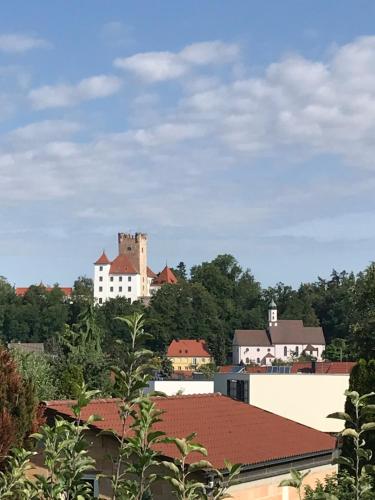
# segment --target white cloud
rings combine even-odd
[[[151,52],[139,53],[126,58],[119,58],[115,59],[114,64],[118,68],[132,72],[137,76],[150,83],[155,82],[169,80],[179,78],[187,74],[195,66],[205,66],[215,64],[222,64],[230,62],[236,59],[239,53],[239,47],[234,44],[228,44],[218,41],[211,41],[192,44],[186,47],[177,53],[165,51],[163,52]]]
[[[50,47],[50,43],[45,40],[36,36],[17,33],[11,33],[9,34],[4,34],[0,35],[0,51],[6,53],[23,53],[29,51],[33,49],[42,48],[46,48]]]
[[[132,28],[119,21],[112,21],[103,25],[102,29],[100,34],[103,41],[108,45],[117,47],[132,44],[134,40],[132,31],[133,32]]]
[[[122,84],[122,80],[115,76],[99,75],[81,80],[77,85],[63,84],[52,86],[47,85],[30,91],[29,95],[32,105],[35,109],[44,109],[48,108],[72,106],[82,101],[106,97],[118,92]]]

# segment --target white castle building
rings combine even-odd
[[[110,298],[124,297],[131,301],[131,302],[149,297],[159,289],[164,284],[175,284],[177,280],[171,269],[167,265],[159,274],[155,274],[147,265],[147,235],[143,233],[135,233],[134,235],[122,233],[118,233],[118,256],[112,261],[106,256],[105,250],[94,264],[94,298],[100,305]]]
[[[302,320],[278,320],[277,306],[272,299],[268,313],[268,327],[264,330],[236,330],[234,334],[233,343],[233,363],[238,364],[242,363],[246,364],[255,363],[262,365],[271,365],[273,360],[278,359],[285,361],[290,360],[293,354],[298,357],[303,354],[307,354],[313,357],[318,361],[322,360],[322,354],[325,349],[325,338],[321,327],[304,327]]]

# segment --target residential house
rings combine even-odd
[[[263,330],[235,330],[233,341],[233,363],[237,364],[241,363],[246,364],[271,365],[275,359],[286,361],[294,357],[298,357],[303,354],[309,355],[317,360],[321,360],[323,352],[325,349],[325,338],[321,327],[304,327],[302,320],[279,320],[276,303],[272,301],[269,308],[268,315],[268,327]]]
[[[202,443],[208,450],[207,460],[217,469],[224,470],[226,459],[234,463],[243,463],[237,483],[229,492],[234,500],[253,500],[262,498],[269,500],[298,500],[295,490],[287,487],[279,488],[280,481],[288,477],[291,468],[303,471],[311,471],[306,480],[306,484],[314,484],[317,479],[323,480],[326,475],[336,471],[336,466],[331,465],[332,453],[335,447],[335,439],[328,435],[258,408],[231,399],[220,394],[165,397],[155,398],[158,408],[163,411],[162,421],[156,424],[155,429],[164,431],[167,435],[181,438],[195,432],[197,442]],[[91,454],[96,461],[96,468],[88,478],[94,486],[96,495],[106,499],[111,498],[111,483],[105,476],[111,476],[113,464],[118,452],[118,439],[100,431],[111,428],[120,436],[122,431],[122,425],[118,412],[118,399],[101,399],[92,401],[83,411],[81,417],[84,422],[92,413],[101,416],[103,420],[95,422],[90,428]],[[46,403],[46,416],[50,421],[57,416],[72,418],[71,401],[51,401]],[[170,500],[174,498],[167,483],[163,481],[156,481],[153,486],[153,499],[158,500]],[[164,460],[171,460],[179,456],[176,447],[170,444],[160,444],[157,449],[162,455]],[[216,477],[211,469],[199,474],[196,478],[205,484],[208,492]],[[44,473],[40,454],[33,459],[34,469],[28,473]],[[187,461],[196,461],[200,457],[193,453]]]
[[[167,350],[167,356],[171,361],[175,371],[194,371],[202,365],[213,362],[213,358],[209,350],[205,340],[183,339],[172,341]]]

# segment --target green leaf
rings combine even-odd
[[[353,424],[353,421],[349,414],[344,412],[335,412],[328,415],[327,418],[338,419],[343,420],[349,422]]]
[[[208,468],[212,468],[212,464],[209,462],[205,460],[201,460],[197,462],[195,462],[189,465],[189,472],[193,472],[194,471]]]
[[[364,431],[374,430],[375,428],[375,422],[369,422],[371,423],[366,423],[361,426],[361,430]]]
[[[357,439],[359,438],[359,434],[353,429],[349,428],[347,429],[345,429],[341,434],[342,436],[346,436],[351,437],[355,439]]]

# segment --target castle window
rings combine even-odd
[[[122,286],[119,287],[119,292],[122,292]]]
[[[99,278],[100,283],[101,282],[103,281],[103,277],[101,275]]]
[[[128,292],[131,292],[131,288],[132,287],[128,286]]]
[[[101,285],[99,288],[99,292],[102,292],[103,291],[103,287]]]
[[[284,346],[284,355],[286,358],[287,354],[287,348],[288,347]]]
[[[99,271],[103,271],[103,266],[100,266],[99,269]]]
[[[132,278],[130,277],[132,276],[128,276],[128,282],[130,282]]]
[[[142,246],[141,252],[142,252],[143,254],[144,250]]]
[[[119,277],[119,282],[122,282],[122,276]]]
[[[114,286],[110,287],[110,292],[113,292],[114,288],[112,287]]]
[[[112,282],[113,282],[114,279],[112,275],[110,278],[111,283]]]

